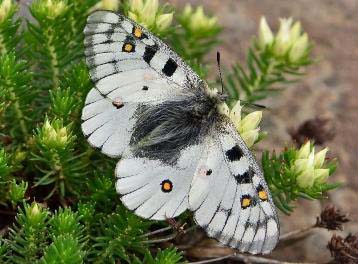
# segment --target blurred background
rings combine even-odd
[[[222,55],[222,64],[228,67],[239,60],[244,60],[252,35],[256,34],[261,16],[265,16],[273,30],[277,31],[279,24],[279,18],[288,17],[301,21],[303,28],[308,34],[315,45],[313,49],[313,57],[317,62],[310,66],[305,77],[298,83],[289,86],[277,97],[263,102],[269,109],[264,112],[262,129],[268,131],[269,135],[266,139],[258,144],[258,148],[279,150],[292,143],[289,131],[297,128],[307,120],[318,118],[328,120],[321,131],[316,132],[325,139],[324,145],[328,146],[332,155],[337,156],[339,160],[338,170],[333,176],[331,180],[343,183],[343,187],[330,192],[328,199],[320,202],[316,201],[304,201],[298,204],[294,212],[291,216],[280,215],[282,230],[282,234],[314,223],[321,210],[328,204],[335,204],[341,211],[349,214],[350,222],[344,225],[344,232],[336,232],[345,236],[349,233],[358,233],[358,225],[358,93],[358,0],[299,0],[295,1],[277,0],[225,0],[187,1],[171,0],[170,3],[182,7],[188,2],[194,5],[203,5],[206,12],[213,14],[218,17],[219,23],[222,27],[220,51]],[[324,229],[318,229],[305,239],[293,244],[282,245],[274,251],[272,257],[288,261],[309,261],[325,262],[331,258],[326,246],[333,234]],[[209,62],[215,60],[215,51],[206,58]],[[335,137],[328,136],[333,132]],[[213,75],[218,73],[213,69]]]

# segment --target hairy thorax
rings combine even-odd
[[[132,150],[135,155],[139,157],[146,157],[150,159],[159,159],[165,163],[170,164],[175,164],[181,150],[191,145],[200,143],[215,124],[218,118],[218,104],[221,102],[219,98],[204,91],[199,93],[190,93],[176,100],[168,101],[158,105],[142,105],[137,109],[136,114],[137,121],[132,134],[131,143]]]

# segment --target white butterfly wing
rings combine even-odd
[[[198,83],[202,82],[196,73],[192,71],[190,67],[173,51],[162,41],[144,28],[132,20],[121,15],[110,11],[97,11],[88,16],[88,23],[84,31],[86,36],[85,43],[87,47],[86,52],[87,60],[89,65],[97,65],[125,59],[127,58],[143,60],[149,64],[151,68],[167,79],[175,83],[181,87],[187,86],[188,79],[196,88]],[[134,47],[130,52],[126,52],[126,56],[118,56],[118,51],[125,47],[126,42],[130,44]],[[97,51],[101,51],[100,55]]]
[[[214,130],[199,142],[180,150],[179,158],[174,166],[156,159],[134,156],[129,151],[118,164],[116,170],[117,181],[116,190],[122,195],[121,199],[126,206],[137,214],[145,218],[161,220],[177,216],[187,209],[193,210],[196,221],[213,237],[225,244],[245,252],[258,253],[266,253],[271,251],[277,243],[279,234],[278,221],[272,200],[258,165],[230,122],[220,124],[220,129]],[[96,11],[88,17],[88,22],[84,31],[86,60],[90,70],[90,76],[96,86],[88,93],[82,115],[82,129],[92,146],[100,148],[102,152],[110,156],[119,156],[128,150],[134,128],[140,115],[137,111],[143,105],[155,105],[184,97],[194,89],[202,89],[203,83],[200,79],[181,58],[159,39],[131,20],[110,11]]]
[[[119,156],[127,149],[136,119],[135,114],[139,104],[159,104],[167,100],[185,95],[199,79],[180,58],[158,39],[134,22],[118,14],[107,11],[96,11],[89,16],[85,30],[85,47],[86,61],[90,69],[90,75],[95,87],[88,94],[82,114],[82,130],[92,146],[100,148],[103,153],[112,156]]]
[[[124,158],[117,163],[116,174],[117,178],[116,187],[117,192],[121,194],[121,200],[127,207],[138,215],[145,218],[157,220],[164,220],[168,218],[172,218],[179,215],[188,208],[188,194],[193,175],[200,157],[203,146],[203,144],[196,144],[182,150],[180,157],[176,165],[172,166],[165,164],[159,160],[153,160],[146,158],[130,157]]]
[[[129,143],[131,135],[131,130],[135,122],[133,116],[136,110],[137,104],[133,103],[128,103],[125,108],[117,108],[112,101],[100,94],[96,89],[92,89],[89,93],[86,100],[85,106],[82,112],[82,131],[87,138],[90,144],[94,147],[100,148],[102,152],[110,156],[117,156],[122,154],[126,149]]]
[[[214,237],[224,244],[244,252],[259,253],[270,253],[277,243],[279,236],[279,227],[274,205],[267,186],[258,165],[231,123],[227,123],[221,126],[203,153],[193,179],[189,195],[189,209],[194,211],[194,217],[198,224],[204,228],[210,237]]]

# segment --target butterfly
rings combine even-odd
[[[110,157],[120,158],[115,169],[117,191],[121,196],[122,203],[137,215],[146,219],[163,220],[176,217],[186,210],[192,211],[195,220],[207,233],[209,237],[215,238],[223,244],[237,249],[242,252],[259,253],[270,253],[276,245],[279,237],[279,224],[273,201],[262,173],[254,157],[241,138],[229,117],[219,110],[225,98],[210,88],[180,57],[158,38],[132,20],[120,14],[108,11],[96,11],[89,15],[84,31],[85,37],[84,43],[86,60],[94,86],[87,95],[82,114],[82,131],[91,145]]]

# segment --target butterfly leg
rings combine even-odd
[[[184,227],[185,227],[187,223],[181,224],[180,222],[176,222],[175,218],[166,218],[166,222],[176,231],[180,234],[184,234],[186,233]]]

